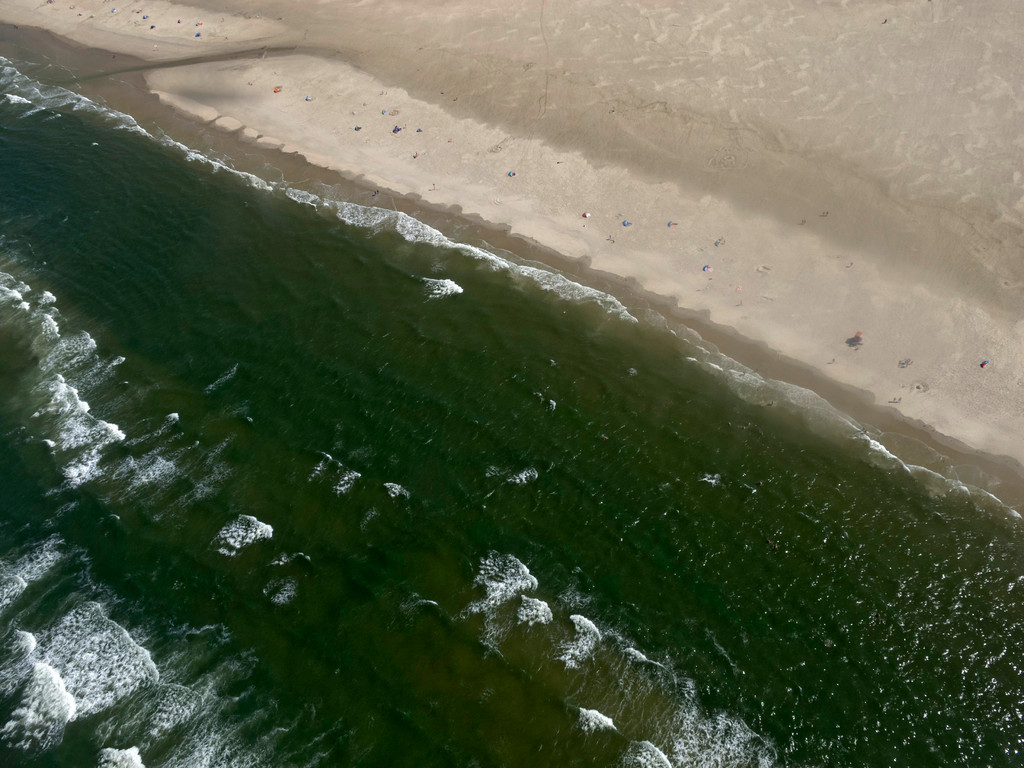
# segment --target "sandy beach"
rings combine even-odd
[[[1008,0],[833,3],[614,3],[596,0],[560,7],[539,3],[420,2],[301,4],[225,0],[202,7],[147,0],[0,0],[0,22],[48,30],[76,44],[147,61],[146,86],[173,108],[266,150],[293,153],[364,185],[508,229],[510,234],[564,255],[596,274],[613,275],[816,371],[827,380],[859,390],[951,445],[1003,458],[1019,471],[1024,460],[1024,260],[1024,98],[1016,91],[1024,70],[1024,11]]]

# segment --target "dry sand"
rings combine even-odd
[[[49,30],[75,42],[160,63],[145,74],[148,86],[173,107],[264,147],[291,152],[364,183],[511,228],[511,232],[673,301],[895,408],[906,417],[976,450],[1024,463],[1024,97],[1024,9],[1012,0],[879,2],[648,1],[590,0],[577,3],[402,0],[308,4],[219,0],[202,9],[158,0],[0,0],[0,20]],[[846,344],[860,330],[864,344]],[[262,46],[263,56],[239,56]]]

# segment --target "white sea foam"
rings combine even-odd
[[[34,634],[20,630],[15,630],[14,637],[13,649],[27,657],[34,652],[38,645],[38,641]]]
[[[419,595],[414,593],[409,600],[405,601],[402,606],[404,611],[409,612],[427,606],[435,608],[440,608],[440,605],[437,601],[420,597]]]
[[[400,497],[409,498],[410,496],[409,492],[401,485],[394,483],[384,483],[384,486],[388,494],[391,498],[395,498]]]
[[[175,425],[179,422],[180,417],[178,413],[169,413],[155,430],[140,435],[130,440],[126,440],[125,444],[130,446],[145,443],[149,443],[165,435],[173,430]],[[124,359],[122,358],[117,358],[109,365],[114,366],[117,359]]]
[[[376,508],[369,508],[364,515],[360,524],[360,529],[365,532],[368,528],[372,520],[378,517],[379,513]]]
[[[518,622],[531,626],[538,624],[548,624],[553,620],[553,616],[550,606],[545,601],[524,595],[521,595],[521,602],[517,614]]]
[[[15,94],[5,94],[5,101],[12,105],[24,107],[27,108],[18,115],[18,119],[23,119],[29,116],[42,112],[45,108],[34,103],[30,100]]]
[[[512,555],[491,553],[481,561],[480,569],[474,581],[474,585],[483,586],[487,596],[482,600],[471,603],[467,608],[473,612],[487,612],[514,598],[524,592],[536,589],[538,585],[537,580],[523,563]]]
[[[504,476],[505,482],[516,485],[524,485],[534,481],[539,477],[538,471],[534,467],[529,467],[519,470],[513,470],[506,467],[500,467],[492,465],[486,469],[485,473],[486,477]]]
[[[539,475],[536,469],[529,467],[509,476],[507,482],[517,485],[525,485],[537,479]]]
[[[34,634],[16,629],[9,637],[5,663],[0,664],[0,698],[12,697],[31,675],[36,659],[34,653],[38,642]]]
[[[15,602],[29,584],[41,578],[55,566],[63,557],[62,542],[59,537],[53,536],[43,542],[24,555],[11,562],[0,562],[0,612]]]
[[[223,718],[215,717],[207,719],[199,718],[189,728],[184,738],[175,744],[170,754],[161,760],[161,768],[238,768],[242,766],[253,768],[276,766],[267,746],[259,742],[270,742],[280,734],[279,730],[275,728],[273,733],[260,735],[245,732],[224,722]]]
[[[569,617],[574,623],[576,635],[573,640],[565,643],[561,646],[559,660],[564,661],[566,668],[577,668],[590,657],[601,638],[601,634],[597,627],[588,619],[582,615],[574,614]]]
[[[236,362],[230,369],[223,374],[216,380],[205,388],[204,391],[206,394],[210,394],[232,379],[238,373],[238,365]]]
[[[313,471],[309,473],[309,479],[312,480],[323,475],[327,470],[327,469],[334,461],[334,457],[329,454],[323,454],[324,458],[320,461],[316,462],[316,466],[313,467]]]
[[[237,555],[241,549],[257,541],[273,538],[273,527],[250,515],[243,514],[223,527],[216,536],[213,543],[219,553],[231,557]]]
[[[281,578],[270,581],[263,590],[264,594],[269,597],[270,601],[276,605],[284,605],[292,601],[297,594],[298,584],[296,580],[292,578]]]
[[[287,187],[284,192],[287,197],[300,204],[307,205],[314,208],[319,208],[324,202],[319,196],[311,192],[293,187]]]
[[[283,553],[273,560],[272,560],[270,564],[275,566],[286,565],[292,562],[300,560],[304,561],[307,563],[311,562],[311,558],[303,552],[296,552],[291,554]]]
[[[125,435],[117,426],[91,414],[89,405],[80,395],[81,387],[96,384],[106,368],[96,354],[96,341],[86,332],[62,334],[55,317],[58,313],[52,293],[42,292],[34,308],[21,312],[25,316],[16,322],[15,327],[29,343],[38,366],[30,389],[30,401],[34,409],[31,416],[37,426],[39,438],[50,441],[65,477],[71,487],[76,487],[95,476],[103,453],[107,446],[125,439]],[[0,272],[0,307],[19,307],[26,303],[23,297],[31,293],[30,286],[4,272]]]
[[[630,743],[623,755],[619,765],[623,768],[672,768],[672,765],[664,753],[648,740]],[[691,765],[685,763],[682,765]]]
[[[270,749],[286,728],[274,726],[272,713],[264,708],[246,715],[238,710],[239,694],[246,700],[250,695],[248,679],[256,660],[248,655],[223,657],[211,666],[209,653],[199,650],[210,642],[220,645],[230,639],[222,624],[197,628],[182,628],[186,643],[173,645],[161,661],[178,677],[190,680],[189,686],[160,683],[137,693],[129,705],[118,709],[116,716],[96,719],[95,739],[100,743],[122,747],[137,745],[142,757],[149,758],[158,751],[160,768],[234,768],[238,766],[272,768],[274,752]]]
[[[207,497],[215,492],[232,472],[232,468],[221,456],[230,443],[229,437],[212,448],[202,445],[197,441],[179,451],[172,457],[176,464],[194,480],[195,486],[178,499],[179,505],[185,506]]]
[[[876,453],[892,464],[906,468],[906,465],[894,454],[887,449],[884,445],[865,434],[863,436],[872,452]]]
[[[1017,519],[1021,516],[1015,510],[1009,507],[990,491],[976,486],[968,485],[955,476],[948,477],[932,469],[915,464],[905,462],[878,440],[868,434],[864,429],[852,437],[866,444],[868,461],[874,465],[883,469],[905,472],[914,478],[928,492],[934,496],[940,496],[954,494],[966,494],[978,505],[985,509],[998,510]]]
[[[540,289],[554,293],[563,299],[580,303],[594,303],[603,308],[609,315],[631,322],[638,322],[618,300],[606,293],[577,283],[556,272],[531,265],[513,262],[485,249],[453,241],[437,230],[403,213],[342,202],[324,201],[334,209],[338,218],[347,223],[374,231],[393,230],[410,242],[421,242],[456,250],[467,256],[483,262],[493,269],[503,271]]]
[[[646,664],[652,664],[661,667],[665,666],[659,662],[653,661],[640,651],[632,647],[627,647],[623,649],[624,655],[638,662]]]
[[[311,481],[324,477],[331,477],[334,492],[338,495],[342,495],[348,493],[362,474],[344,466],[327,453],[322,453],[323,458],[317,464],[311,473],[309,479]]]
[[[569,586],[558,596],[561,604],[567,608],[579,610],[587,606],[591,603],[592,598],[588,595],[582,592],[576,586]]]
[[[24,304],[28,304],[24,300],[22,292],[15,288],[8,287],[0,283],[0,298],[4,299],[8,305],[18,306],[19,308]]]
[[[484,641],[494,647],[513,622],[513,618],[501,611],[502,607],[523,593],[537,588],[538,582],[526,566],[512,555],[500,554],[492,552],[481,561],[480,569],[474,581],[475,585],[483,587],[486,594],[482,600],[472,602],[466,608],[464,613],[480,613],[484,615]]]
[[[15,574],[0,574],[0,613],[16,601],[28,586],[27,581],[19,575]]]
[[[63,334],[49,339],[40,363],[40,368],[46,373],[65,371],[74,371],[83,384],[91,384],[103,376],[103,367],[98,359],[96,342],[88,332],[79,331]],[[46,322],[49,327],[56,328],[56,324],[51,314],[41,313],[40,317]],[[49,312],[57,312],[54,308]]]
[[[244,702],[253,702],[252,675],[258,660],[250,654],[224,656],[220,651],[215,662],[203,648],[231,641],[226,629],[221,624],[199,628],[183,628],[182,643],[176,643],[162,655],[161,667],[166,666],[177,677],[190,680],[187,688],[181,685],[159,685],[141,692],[132,699],[131,706],[121,707],[116,716],[102,721],[97,734],[101,744],[118,746],[137,745],[142,755],[165,768],[269,768],[280,764],[279,753],[274,750],[276,743],[289,728],[286,723],[276,724],[276,704],[251,710]],[[102,727],[102,722],[111,723],[111,728]]]
[[[101,750],[98,763],[96,768],[145,768],[137,747],[131,747],[127,749],[120,749],[106,748]]]
[[[159,738],[174,728],[192,719],[198,712],[202,702],[199,694],[187,687],[175,684],[161,684],[156,689],[151,709],[147,710],[144,724],[146,732],[151,739]]]
[[[698,687],[694,681],[677,676],[671,666],[651,661],[625,638],[608,632],[609,647],[621,652],[621,662],[616,663],[613,656],[604,655],[602,660],[611,662],[611,668],[595,665],[590,675],[591,692],[597,673],[610,672],[610,680],[604,694],[616,701],[618,728],[659,746],[659,751],[673,766],[693,766],[697,768],[730,768],[735,765],[770,768],[776,764],[776,752],[771,744],[751,729],[741,718],[726,712],[707,713],[698,700]],[[625,765],[662,765],[657,755],[644,748],[634,747],[637,751]]]
[[[428,299],[437,299],[459,294],[463,293],[463,288],[453,281],[449,279],[437,279],[423,278]]]
[[[113,478],[126,480],[133,491],[145,486],[166,486],[178,473],[178,468],[174,461],[167,459],[159,449],[137,458],[129,456],[122,459],[113,472]]]
[[[549,411],[553,411],[557,408],[557,403],[553,400],[546,397],[544,393],[536,390],[533,394]]]
[[[41,314],[39,318],[41,322],[42,337],[48,341],[53,342],[59,338],[60,334],[59,325],[51,314]]]
[[[90,601],[70,611],[40,637],[38,651],[43,661],[52,666],[59,672],[69,693],[75,698],[78,716],[87,716],[106,709],[138,689],[155,684],[159,678],[159,673],[147,650],[135,642],[124,628],[107,617],[99,604]]]
[[[623,651],[624,654],[640,662],[645,663],[650,661],[648,657],[640,651],[632,647],[626,647]]]
[[[360,473],[353,470],[341,468],[339,471],[334,483],[333,488],[334,492],[339,495],[348,493],[352,488],[357,480],[361,477]]]
[[[613,720],[597,710],[580,708],[577,724],[584,732],[591,733],[602,730],[616,730]]]
[[[95,736],[101,743],[114,744],[138,744],[143,752],[180,726],[179,735],[186,732],[187,725],[202,714],[208,716],[216,711],[218,704],[216,695],[210,695],[206,698],[190,688],[177,684],[160,683],[149,688],[134,698],[130,707],[122,708],[115,717],[105,719],[97,728]],[[200,676],[197,682],[198,686],[207,686],[218,673],[214,671]],[[187,664],[172,661],[171,665],[180,674]]]
[[[679,709],[672,724],[672,731],[670,755],[675,763],[681,765],[707,766],[711,768],[739,765],[746,765],[768,768],[776,764],[776,752],[768,743],[741,720],[723,713],[709,717],[693,705]]]
[[[19,705],[11,714],[11,718],[0,730],[0,738],[12,747],[23,749],[48,749],[61,741],[66,724],[76,717],[76,700],[68,691],[60,674],[49,664],[38,662],[34,665]]]

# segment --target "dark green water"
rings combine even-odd
[[[766,382],[650,320],[637,322],[614,300],[542,271],[452,244],[406,217],[253,183],[70,93],[40,85],[5,65],[0,78],[0,232],[0,764],[15,766],[1020,766],[1023,761],[1024,536],[1017,516],[979,495],[906,469],[813,399]]]

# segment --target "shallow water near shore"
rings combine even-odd
[[[535,266],[456,244],[408,217],[237,174],[76,95],[36,82],[5,63],[0,80],[0,729],[3,764],[61,766],[609,765],[678,766],[1019,765],[1022,743],[1020,657],[1008,643],[1023,630],[1024,538],[1017,516],[981,494],[905,467],[814,397],[786,391],[611,298]]]

